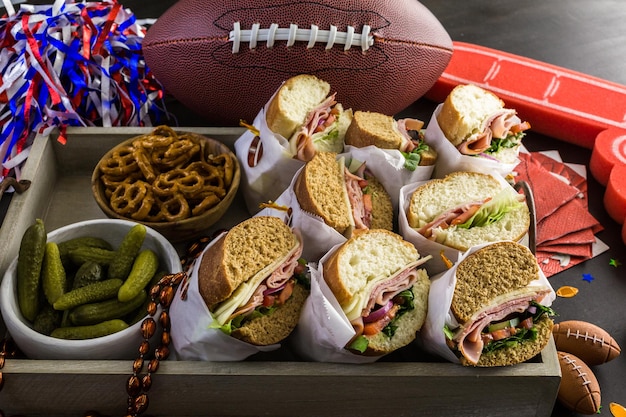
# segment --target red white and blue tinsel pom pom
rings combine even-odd
[[[25,160],[32,140],[37,133],[46,133],[55,128],[59,129],[61,142],[66,140],[65,131],[68,126],[150,126],[168,115],[163,104],[164,89],[145,65],[141,44],[147,30],[137,22],[134,15],[115,1],[89,2],[56,1],[51,5],[23,5],[16,11],[8,0],[2,0],[8,13],[0,19],[0,68],[2,76],[0,83],[0,161],[2,165],[0,181]]]

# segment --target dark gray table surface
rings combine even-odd
[[[424,0],[424,4],[439,18],[453,40],[477,44],[524,56],[585,73],[611,81],[626,85],[626,2],[622,0],[527,0],[523,1],[503,0],[474,0],[470,1]],[[604,188],[589,175],[589,191],[590,211],[605,228],[596,236],[610,247],[607,252],[550,278],[552,286],[573,285],[581,290],[575,298],[555,300],[554,307],[559,314],[555,321],[580,320],[595,323],[609,332],[621,346],[626,347],[626,327],[624,323],[626,291],[626,247],[620,237],[621,227],[607,215],[602,202]],[[614,402],[626,405],[626,354],[607,364],[592,367],[602,390],[602,415],[610,416],[609,403]],[[559,150],[565,162],[584,164],[589,162],[591,151],[531,131],[524,141],[529,150]],[[131,9],[139,18],[156,18],[176,1],[170,0],[126,0],[120,2]],[[404,112],[427,120],[435,104],[423,99]],[[169,108],[178,113],[180,125],[203,125],[202,120],[175,103]],[[563,407],[557,401],[552,416],[579,416]],[[611,258],[619,259],[625,264],[616,268],[608,264]],[[589,283],[582,280],[583,274],[591,274],[595,279]]]

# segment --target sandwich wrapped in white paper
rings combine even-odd
[[[467,251],[471,246],[505,239],[519,241],[524,244],[528,245],[528,232],[530,225],[530,211],[523,197],[504,178],[496,173],[455,172],[442,179],[435,179],[406,185],[401,188],[399,196],[400,209],[398,213],[398,222],[400,234],[415,245],[421,253],[433,255],[433,260],[426,265],[430,276],[443,272],[449,268],[449,263],[455,263],[463,252]],[[474,221],[475,218],[483,219]]]
[[[286,339],[297,325],[302,307],[308,295],[308,284],[301,259],[303,241],[297,230],[290,228],[280,219],[270,216],[255,216],[241,222],[217,237],[206,247],[194,263],[188,282],[181,284],[170,308],[174,352],[178,359],[223,361],[228,360],[241,360],[256,352],[276,349],[282,341]]]
[[[547,279],[536,263],[536,259],[528,249],[514,242],[504,241],[475,246],[461,256],[452,268],[432,278],[429,297],[429,308],[426,320],[421,330],[419,339],[424,349],[451,362],[460,363],[459,357],[449,347],[444,327],[456,332],[457,326],[470,326],[469,321],[478,323],[486,321],[484,328],[488,325],[493,311],[498,311],[501,316],[496,320],[503,320],[513,315],[523,313],[528,307],[529,299],[537,296],[541,305],[549,307],[557,296]],[[476,278],[492,279],[493,282],[478,282],[464,276],[463,294],[458,294],[459,300],[468,299],[473,301],[482,298],[489,298],[487,303],[466,308],[473,315],[467,323],[459,323],[451,308],[457,287],[457,271],[461,263],[473,255],[486,248],[492,252],[484,255],[485,262],[475,264],[477,269]],[[532,356],[542,349],[549,337],[549,330],[544,326],[544,331],[535,342],[539,345],[519,348],[525,351],[517,357],[503,353],[500,357],[480,366],[496,366],[507,365],[520,361],[522,356]],[[493,257],[508,251],[517,253],[501,263]],[[479,352],[467,352],[470,358]],[[500,275],[497,279],[488,277],[496,274]],[[476,331],[481,331],[484,325],[479,325]],[[464,363],[468,363],[467,359],[461,358]],[[501,269],[496,272],[490,268]],[[532,340],[529,345],[536,344]]]
[[[421,258],[413,246],[394,233],[380,229],[360,232],[344,243],[336,246],[323,257],[319,264],[311,269],[311,293],[304,306],[297,328],[293,333],[292,344],[300,355],[309,360],[330,362],[363,363],[372,362],[383,356],[408,345],[414,340],[425,319],[430,281],[422,266],[429,258]]]
[[[253,123],[254,128],[258,129],[258,133],[248,129],[236,140],[234,147],[242,169],[240,188],[250,214],[256,214],[260,209],[260,203],[275,200],[288,186],[295,172],[304,165],[304,162],[293,158],[288,140],[278,134],[271,131],[267,125],[264,108],[258,114]]]
[[[374,159],[372,163],[359,161],[350,153],[337,154],[322,152],[295,173],[288,188],[276,199],[274,205],[262,210],[259,214],[277,216],[285,219],[289,217],[289,223],[300,230],[306,243],[303,256],[310,262],[316,262],[336,244],[344,242],[354,230],[365,227],[355,217],[363,211],[353,208],[364,204],[363,193],[355,189],[363,176],[369,179],[367,183],[373,207],[371,213],[372,222],[369,227],[392,230],[394,213],[393,204],[394,199],[377,180],[379,176],[386,177],[387,173],[396,170],[384,159]],[[344,167],[350,170],[356,166],[355,174],[344,175]],[[373,178],[362,172],[363,168],[371,172],[376,172]],[[300,198],[311,207],[305,207],[299,202]],[[319,212],[313,211],[319,207]]]
[[[189,273],[188,281],[182,282],[179,286],[170,307],[171,332],[172,338],[172,359],[179,360],[228,361],[238,361],[260,352],[276,350],[280,345],[259,346],[253,345],[227,335],[218,328],[211,326],[214,320],[204,300],[200,294],[198,284],[198,271],[202,254],[194,263]],[[203,251],[204,254],[218,239],[214,239]]]
[[[311,268],[311,292],[303,308],[298,325],[291,337],[291,343],[298,354],[307,360],[323,362],[350,363],[368,363],[375,362],[380,357],[356,355],[344,348],[355,335],[355,330],[323,278],[321,262],[317,268]]]
[[[235,150],[243,170],[241,188],[250,214],[258,212],[260,203],[275,200],[287,186],[295,171],[319,151],[343,152],[345,132],[352,118],[352,110],[343,108],[335,99],[335,94],[330,94],[331,86],[326,82],[312,75],[302,74],[290,78],[281,85],[259,113],[250,128],[235,143]]]
[[[516,158],[509,162],[504,162],[486,157],[467,155],[461,153],[446,137],[438,123],[437,116],[440,112],[443,104],[439,104],[436,108],[432,115],[431,119],[427,126],[425,134],[426,141],[438,151],[438,159],[433,174],[433,178],[442,178],[449,173],[459,171],[466,171],[486,173],[497,172],[499,175],[506,176],[511,173],[520,161]]]

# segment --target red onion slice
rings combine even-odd
[[[393,303],[390,299],[387,304],[371,312],[368,316],[362,318],[364,323],[369,323],[377,321],[383,318],[391,308],[393,305]]]

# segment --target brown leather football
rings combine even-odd
[[[393,115],[406,108],[432,87],[451,59],[453,48],[449,35],[435,16],[417,0],[382,1],[378,0],[319,0],[294,2],[290,0],[257,0],[250,2],[230,0],[179,0],[148,29],[142,45],[146,63],[169,93],[191,110],[220,125],[237,125],[242,118],[250,123],[284,80],[301,73],[314,74],[330,84],[338,102],[354,110],[368,110]]]
[[[574,354],[588,365],[593,366],[601,364],[612,360],[619,356],[621,352],[621,348],[608,332],[596,325],[588,322],[576,320],[570,320],[554,324],[552,332],[557,350]]]
[[[601,406],[601,395],[599,383],[590,368],[581,359],[570,353],[558,351],[558,357],[562,375],[561,381],[557,395],[557,399],[567,408],[577,413],[589,415],[597,413]]]

